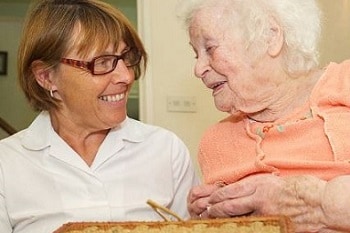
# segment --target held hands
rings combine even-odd
[[[188,199],[188,206],[190,214],[194,218],[198,218],[201,213],[201,217],[218,218],[246,215],[249,214],[262,214],[267,211],[276,212],[272,209],[268,210],[265,208],[271,208],[268,202],[274,202],[277,197],[273,197],[278,194],[285,182],[280,178],[271,174],[267,175],[257,175],[246,178],[235,183],[230,184],[223,187],[219,187],[216,185],[204,185],[195,187],[190,191]]]
[[[290,217],[296,226],[296,232],[317,232],[324,226],[325,218],[322,208],[322,194],[324,193],[326,182],[310,176],[299,176],[284,178],[269,174],[260,174],[247,177],[237,182],[221,187],[214,185],[205,185],[194,187],[190,192],[188,196],[188,209],[192,218],[196,219],[205,218],[220,218],[247,215],[285,215]]]

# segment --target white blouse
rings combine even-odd
[[[188,218],[186,200],[189,189],[200,182],[195,173],[187,147],[174,133],[156,126],[147,125],[138,121],[128,118],[118,127],[111,130],[100,147],[93,164],[89,167],[73,149],[55,133],[51,125],[49,116],[47,112],[42,112],[33,122],[30,127],[14,135],[0,141],[0,233],[27,233],[31,232],[40,233],[50,233],[66,222],[81,221],[146,221],[162,221],[160,216],[145,202],[149,199],[169,208],[183,218]]]

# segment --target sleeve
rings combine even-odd
[[[318,82],[310,98],[312,113],[314,115],[318,115],[324,122],[324,131],[328,138],[331,145],[335,160],[340,161],[347,161],[349,158],[349,153],[350,143],[347,138],[350,130],[350,87],[350,60],[347,60],[340,64],[331,63],[327,68],[324,74]]]
[[[350,190],[350,175],[346,175],[344,176],[340,176],[329,181],[326,186],[324,194],[323,194],[321,210],[323,210],[325,222],[326,222],[327,229],[332,229],[343,230],[340,232],[350,232],[350,210],[349,212],[350,206],[350,200],[349,196]]]
[[[0,232],[3,233],[11,233],[12,231],[11,223],[10,222],[7,211],[6,204],[6,198],[5,196],[4,185],[3,170],[1,164],[0,165]]]
[[[318,82],[310,98],[311,105],[316,105],[319,109],[327,109],[332,108],[335,106],[341,107],[342,106],[350,107],[350,100],[349,96],[350,86],[350,60],[347,60],[340,64],[331,63],[327,68],[325,72],[321,78]]]
[[[190,190],[193,186],[198,185],[200,181],[198,176],[193,165],[192,159],[188,150],[185,144],[178,138],[176,139],[173,145],[172,161],[173,161],[172,167],[173,171],[174,189],[174,196],[172,204],[171,203],[170,209],[184,219],[189,219],[189,213],[187,209],[187,196]]]

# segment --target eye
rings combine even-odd
[[[193,47],[192,46],[193,53],[194,51],[195,57],[193,58],[198,59],[198,54],[197,50]]]
[[[107,56],[105,57],[101,57],[95,61],[95,66],[104,67],[109,66],[113,61],[113,57]]]
[[[210,55],[212,55],[217,47],[218,46],[209,46],[207,47],[206,48],[206,53]]]
[[[129,67],[134,66],[139,64],[141,57],[141,53],[135,48],[130,48],[128,51],[124,52],[123,57],[123,59],[127,67]]]

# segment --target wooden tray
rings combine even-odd
[[[182,221],[154,222],[74,222],[65,224],[53,233],[259,233],[294,233],[293,228],[289,218],[282,216],[269,216],[267,217],[238,217],[226,219],[196,220]]]

